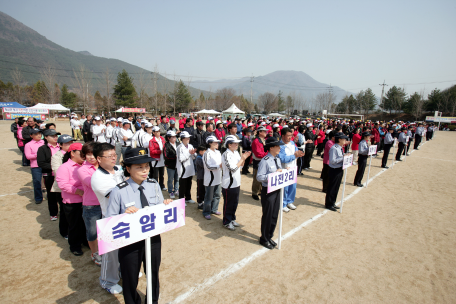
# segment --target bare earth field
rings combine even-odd
[[[456,132],[438,132],[436,137],[389,170],[380,169],[380,159],[373,159],[370,177],[375,177],[367,188],[360,189],[352,185],[357,166],[348,169],[346,194],[349,198],[344,204],[343,213],[325,212],[324,199],[319,178],[323,160],[316,156],[311,163],[313,169],[298,177],[296,210],[284,215],[283,232],[285,234],[317,215],[323,214],[282,242],[282,250],[265,251],[258,243],[262,205],[250,197],[252,175],[242,176],[241,194],[237,217],[242,226],[233,232],[222,227],[220,215],[207,222],[195,205],[188,205],[186,226],[162,235],[161,294],[160,303],[430,303],[456,303],[456,227],[455,214],[456,190],[454,186],[456,174]],[[102,289],[97,281],[101,270],[90,261],[90,249],[83,247],[84,255],[79,258],[71,254],[67,242],[58,234],[58,222],[50,222],[46,199],[41,205],[34,204],[30,168],[21,166],[21,154],[9,129],[11,121],[0,121],[0,132],[5,135],[0,141],[0,165],[4,172],[0,190],[0,233],[2,245],[0,249],[0,303],[123,303],[122,295],[112,296]],[[57,130],[71,135],[68,122],[57,122]],[[138,289],[145,295],[146,279],[142,276]],[[191,195],[196,199],[196,182]],[[219,210],[224,206],[221,199]]]

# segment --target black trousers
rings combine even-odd
[[[159,184],[161,189],[165,188],[164,181],[164,171],[165,167],[153,167],[153,177]]]
[[[205,192],[204,179],[197,179],[197,203],[199,204],[203,204],[204,202]]]
[[[247,174],[249,169],[249,165],[252,157],[252,155],[251,155],[245,160],[244,165],[242,169],[242,173],[245,174]]]
[[[305,151],[305,155],[303,156],[304,160],[303,167],[305,169],[310,167],[310,163],[312,156],[315,147],[313,146],[309,148],[306,147]]]
[[[317,146],[317,154],[315,155],[320,156],[324,149],[324,145],[323,143],[319,143]]]
[[[60,192],[56,192],[57,196],[58,194],[57,198],[60,210],[59,223],[59,231],[62,237],[64,237],[68,236],[69,230],[68,226],[69,227],[67,219],[65,213],[64,206],[61,194]]]
[[[81,203],[63,204],[64,209],[66,218],[68,222],[68,242],[70,246],[70,251],[81,250],[81,244],[86,241],[86,230],[84,222],[82,216],[82,201]]]
[[[431,139],[432,139],[433,133],[433,131],[429,132],[431,131],[427,131],[426,135],[426,139],[427,141]]]
[[[384,147],[384,138],[381,138],[380,140],[379,147],[377,148],[381,149],[378,151],[383,151]]]
[[[419,145],[421,142],[421,136],[417,134],[415,134],[415,138],[414,149],[418,149]]]
[[[184,198],[186,199],[184,200],[191,200],[191,194],[192,180],[192,176],[185,178],[180,178],[179,181],[179,199]],[[204,201],[204,196],[203,199]]]
[[[392,146],[392,144],[384,144],[384,150],[382,160],[382,167],[385,167],[387,164],[389,153]]]
[[[412,138],[410,138],[408,143],[407,144],[407,148],[405,152],[404,150],[404,156],[406,152],[409,153],[410,152],[410,148],[412,140]]]
[[[328,184],[326,194],[325,203],[325,207],[328,208],[335,206],[338,193],[342,179],[343,175],[343,172],[342,167],[338,168],[333,168],[329,167],[328,176]]]
[[[83,135],[84,142],[88,142],[93,140],[92,134],[91,132],[87,132],[87,135],[86,133],[85,135],[83,131]]]
[[[54,176],[52,176],[52,173],[49,173],[48,176],[44,176],[44,181],[47,194],[48,203],[48,207],[50,215],[51,216],[57,216],[58,214],[58,197],[60,193],[52,192],[51,191],[52,186],[54,182]]]
[[[118,250],[118,255],[123,284],[122,282],[124,300],[126,304],[141,304],[141,299],[139,293],[137,292],[138,276],[142,265],[144,262],[144,270],[147,277],[146,268],[145,245],[145,240],[123,247]],[[158,303],[159,295],[159,271],[161,260],[161,239],[160,235],[151,237],[151,259],[152,279],[153,303]],[[147,291],[146,293],[146,302],[147,300]]]
[[[357,185],[357,184],[361,184],[364,174],[367,162],[368,156],[366,155],[359,155],[358,158],[358,169],[355,176],[354,180],[354,184]]]
[[[327,192],[327,188],[329,181],[329,177],[328,172],[329,174],[329,168],[330,168],[328,164],[323,164],[322,172],[321,173],[321,177],[323,180],[323,186],[322,191],[326,193]]]
[[[236,220],[236,215],[235,215],[238,205],[239,201],[240,187],[235,187],[237,188],[222,188],[222,195],[224,200],[223,211],[223,225],[229,224],[232,221]]]
[[[261,194],[262,215],[261,222],[261,234],[260,241],[265,242],[270,240],[273,236],[277,223],[278,216],[280,205],[280,190],[277,190],[268,194],[267,191],[267,187],[262,187]]]
[[[297,160],[297,174],[301,174],[302,172],[303,167],[304,163],[304,156],[300,157],[298,157]]]
[[[398,145],[398,149],[396,155],[396,160],[400,160],[401,154],[403,154],[405,146],[405,144],[401,142],[399,142]]]

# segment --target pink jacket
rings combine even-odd
[[[77,174],[78,169],[82,166],[73,161],[70,158],[67,162],[62,164],[57,171],[55,179],[61,191],[62,196],[64,204],[80,203],[83,201],[83,197],[75,193],[77,189],[84,190],[80,180]]]
[[[83,187],[84,194],[82,198],[83,200],[83,205],[86,206],[100,205],[98,200],[91,186],[91,178],[93,174],[96,170],[96,167],[91,164],[87,162],[84,162],[83,164],[77,171],[78,176],[81,183]]]
[[[33,140],[32,140],[25,145],[24,150],[25,155],[28,160],[30,160],[30,164],[31,168],[36,168],[38,167],[37,160],[37,152],[39,147],[43,145],[44,145],[44,140],[37,141]]]
[[[18,143],[18,147],[22,147],[24,146],[22,132],[23,127],[18,127],[17,132]]]
[[[331,147],[336,143],[332,142],[334,141],[328,140],[325,145],[324,152],[323,163],[329,165],[329,151]]]

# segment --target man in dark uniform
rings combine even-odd
[[[277,244],[272,239],[277,222],[279,209],[281,208],[280,203],[280,189],[267,194],[268,186],[268,176],[269,174],[282,171],[281,167],[282,167],[280,159],[278,155],[280,151],[280,146],[285,144],[272,137],[266,139],[265,148],[268,153],[259,163],[256,178],[258,181],[262,183],[261,196],[262,213],[261,226],[261,235],[259,243],[268,249],[273,249]]]
[[[382,163],[381,167],[386,169],[389,167],[387,166],[386,166],[388,159],[389,153],[394,141],[392,134],[394,132],[394,128],[393,127],[389,127],[388,129],[388,133],[385,134],[384,143],[384,150],[382,159]]]
[[[419,146],[421,142],[422,138],[423,135],[424,137],[424,131],[423,124],[421,123],[419,123],[417,129],[416,127],[415,138],[414,149],[417,150],[419,149]]]
[[[110,194],[106,217],[111,217],[119,214],[128,213],[134,213],[141,209],[164,203],[169,204],[171,200],[164,200],[161,189],[156,180],[148,178],[150,168],[149,163],[154,160],[149,157],[148,149],[140,148],[136,148],[126,151],[123,165],[125,170],[123,175],[131,177],[126,181],[122,182],[115,187]],[[140,272],[141,264],[144,263],[144,269],[146,269],[145,258],[145,240],[119,248],[119,259],[120,267],[123,283],[123,290],[124,300],[126,304],[141,304],[141,299],[136,289],[138,284],[138,273]],[[159,269],[161,261],[161,241],[160,234],[151,238],[151,264],[152,274],[145,273],[152,276],[153,303],[158,303],[159,293]]]

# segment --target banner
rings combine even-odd
[[[168,205],[162,204],[141,209],[137,212],[133,214],[126,214],[126,213],[111,217],[97,220],[98,250],[100,255],[140,241],[145,239],[180,227],[185,225],[185,198],[174,201]]]
[[[291,170],[282,169],[282,172],[278,172],[272,173],[268,175],[268,192],[266,193],[270,193],[274,191],[296,183],[297,183],[297,168],[296,166],[289,169]]]
[[[144,108],[121,108],[122,111],[120,112],[133,113],[145,113],[146,111],[146,109]]]
[[[4,113],[4,119],[13,119],[22,117],[26,118],[31,117],[45,121],[46,119],[46,118],[45,114],[27,114],[9,113]]]
[[[343,163],[343,165],[342,169],[345,169],[352,166],[353,164],[353,154],[348,155],[344,156]]]
[[[4,113],[11,113],[30,114],[49,114],[49,110],[48,109],[44,109],[26,108],[8,108],[7,107],[3,108],[3,110]]]
[[[432,122],[450,123],[456,123],[456,117],[440,117],[426,116],[426,117],[425,121]]]
[[[373,145],[369,146],[368,156],[369,155],[375,155],[377,152],[377,145]]]

